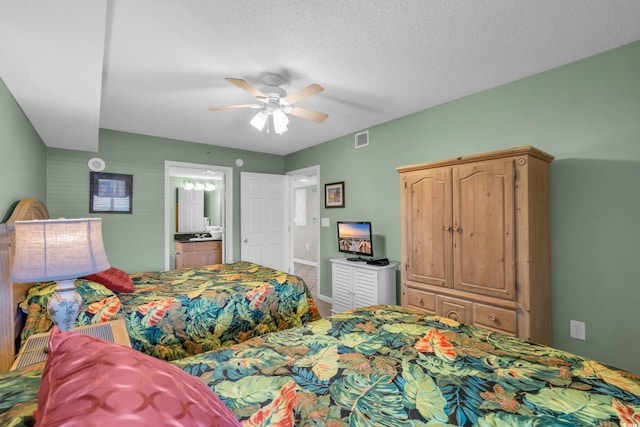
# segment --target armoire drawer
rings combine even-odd
[[[472,307],[473,303],[469,301],[438,295],[436,297],[436,307],[437,305],[436,313],[440,316],[457,321],[461,323],[472,324]]]
[[[406,290],[406,304],[410,307],[417,308],[435,314],[436,312],[435,294],[418,289],[407,287]]]
[[[474,324],[503,332],[508,334],[515,335],[516,333],[516,315],[515,311],[503,309],[482,304],[475,303],[473,306],[473,314]]]

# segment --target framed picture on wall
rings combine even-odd
[[[132,214],[132,197],[133,175],[96,172],[90,172],[90,190],[89,213],[111,213]]]
[[[337,182],[325,184],[325,208],[344,208],[345,204],[345,186],[344,182]]]

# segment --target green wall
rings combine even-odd
[[[102,217],[105,248],[111,264],[128,272],[164,270],[165,237],[164,216],[164,186],[165,160],[218,166],[233,167],[233,206],[234,236],[239,236],[240,219],[239,208],[240,171],[284,174],[284,158],[279,156],[128,133],[100,129],[99,153],[47,148],[47,205],[52,216],[73,217]],[[132,215],[120,214],[89,214],[89,177],[88,160],[96,155],[107,163],[104,172],[128,174],[133,175],[133,211]],[[235,167],[235,161],[239,157],[245,161],[242,169]],[[239,259],[240,244],[234,246],[234,259]]]
[[[0,77],[0,180],[1,184],[0,199],[0,222],[4,222],[17,202],[21,199],[27,197],[34,197],[46,203],[46,148],[39,136],[6,86],[4,82]]]
[[[640,227],[636,224],[640,212],[640,41],[593,57],[371,128],[369,147],[354,149],[354,134],[286,156],[286,171],[320,164],[321,187],[330,182],[345,181],[346,208],[342,209],[321,209],[320,217],[331,218],[331,227],[321,229],[321,293],[330,295],[330,258],[338,256],[335,229],[336,220],[372,220],[375,234],[384,242],[386,256],[393,260],[400,258],[399,176],[394,169],[399,166],[518,146],[533,145],[556,156],[551,168],[553,335],[554,346],[640,373],[638,314],[640,299],[640,285],[635,268],[639,262]],[[586,322],[586,342],[569,338],[569,319]]]

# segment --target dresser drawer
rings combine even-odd
[[[410,307],[417,308],[435,314],[436,310],[435,298],[435,294],[414,288],[406,287],[406,304]]]
[[[487,305],[475,303],[473,307],[474,324],[506,333],[512,335],[516,335],[516,315],[515,311],[498,308]]]

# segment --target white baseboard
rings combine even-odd
[[[322,301],[327,303],[332,304],[332,298],[330,297],[319,294],[316,297],[317,299],[322,300]]]
[[[318,265],[318,263],[316,262],[307,260],[299,259],[294,258],[294,262],[306,265],[317,267]]]

